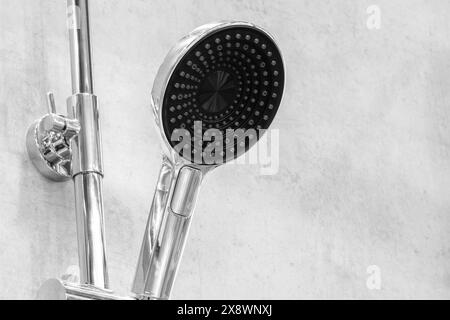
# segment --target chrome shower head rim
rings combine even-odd
[[[165,154],[173,164],[182,164],[194,166],[203,170],[208,171],[212,168],[224,163],[210,165],[202,163],[195,163],[185,158],[175,151],[168,138],[164,130],[163,117],[163,109],[164,98],[172,77],[179,64],[188,52],[204,39],[217,32],[230,28],[240,27],[249,28],[262,33],[271,41],[277,50],[280,56],[282,65],[283,75],[282,81],[284,87],[285,75],[285,66],[283,57],[279,46],[272,35],[263,28],[251,23],[243,21],[218,21],[201,26],[196,29],[178,41],[176,45],[170,50],[159,69],[156,77],[154,83],[151,96],[151,100],[152,108],[157,126],[162,139],[162,146]],[[278,105],[280,105],[283,94],[281,94],[281,98]]]

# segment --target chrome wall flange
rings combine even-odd
[[[78,120],[69,118],[63,115],[57,114],[54,99],[53,93],[47,93],[48,105],[48,113],[40,119],[36,121],[29,127],[26,139],[26,143],[28,154],[33,164],[42,175],[51,180],[59,182],[71,180],[72,176],[72,157],[71,140],[77,136],[80,131],[80,125]]]

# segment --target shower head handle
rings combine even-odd
[[[207,173],[212,170],[215,166],[194,166],[183,163],[173,163],[164,155],[162,165],[147,224],[139,259],[133,284],[132,291],[138,299],[153,299],[164,300],[169,298],[184,247],[201,184]]]

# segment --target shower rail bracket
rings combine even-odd
[[[51,289],[69,299],[75,298],[110,299],[118,299],[110,289],[107,265],[102,184],[103,180],[103,169],[99,113],[97,96],[94,95],[90,38],[88,0],[67,0],[67,21],[70,55],[72,94],[66,101],[67,113],[63,115],[56,112],[55,100],[52,93],[48,93],[48,112],[30,126],[26,138],[27,150],[33,164],[44,177],[57,182],[72,180],[74,187],[75,210],[78,246],[79,279],[73,283],[63,280],[52,280],[43,286],[42,290]]]
[[[33,164],[42,175],[51,180],[58,182],[67,181],[72,178],[72,154],[71,141],[79,134],[81,127],[79,121],[57,113],[53,93],[49,92],[47,95],[48,113],[41,118],[35,121],[29,128],[27,133],[26,142],[28,154]]]

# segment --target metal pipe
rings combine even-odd
[[[73,154],[72,159],[72,176],[74,183],[75,193],[78,248],[80,271],[80,280],[81,284],[95,287],[101,289],[109,289],[109,283],[105,252],[104,219],[102,190],[103,168],[102,163],[101,140],[97,99],[93,92],[90,39],[89,30],[88,0],[68,0],[68,22],[70,41],[70,47],[72,82],[73,95],[67,99],[68,116],[79,121],[81,129],[77,137],[73,139],[71,145]]]
[[[89,24],[88,1],[86,0],[67,0],[68,14],[68,22],[70,46],[71,58],[72,82],[72,90],[73,94],[82,93],[88,93],[93,94],[93,83],[91,60],[91,58]]]

